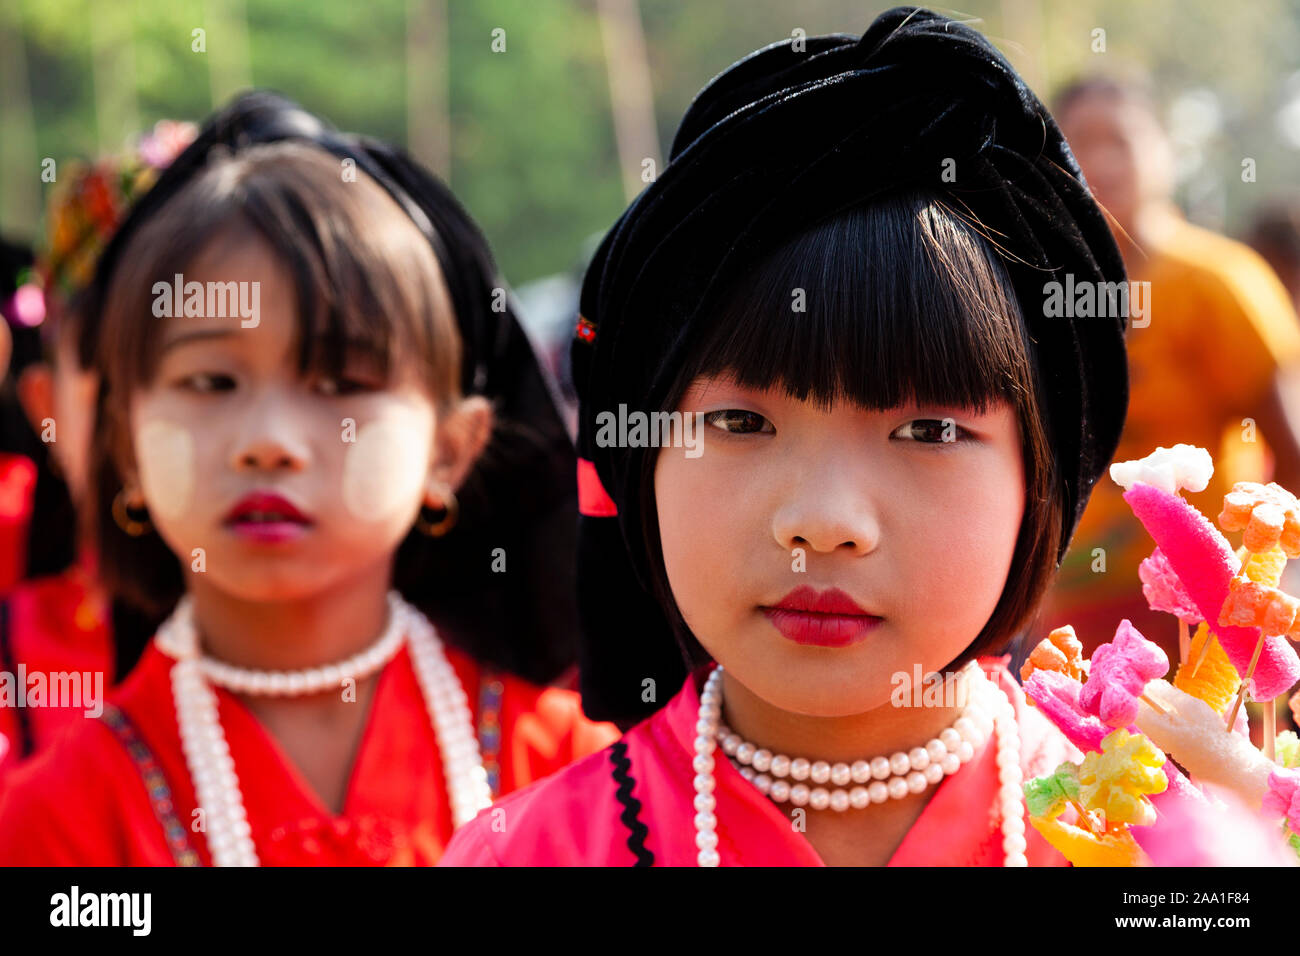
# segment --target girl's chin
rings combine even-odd
[[[771,706],[790,713],[819,718],[843,718],[879,710],[900,708],[913,709],[956,706],[954,685],[949,681],[929,682],[924,675],[944,665],[931,667],[917,662],[914,658],[883,661],[874,655],[852,661],[832,655],[820,655],[816,659],[774,660],[757,669],[747,665],[732,671],[732,677],[741,682],[752,694]]]
[[[311,540],[299,546],[256,547],[229,539],[205,550],[201,565],[197,556],[202,546],[175,552],[179,555],[196,554],[195,559],[181,563],[192,586],[206,587],[232,600],[250,603],[276,603],[305,601],[327,596],[357,585],[389,588],[388,553],[374,551],[373,545],[364,549],[355,542]]]
[[[317,554],[280,555],[275,557],[241,554],[238,549],[226,548],[220,553],[208,552],[205,569],[187,567],[188,577],[193,583],[235,601],[249,603],[298,602],[329,593],[349,577],[346,569],[341,569]]]
[[[792,714],[820,718],[837,718],[858,715],[890,705],[891,688],[888,674],[881,674],[872,669],[862,673],[846,675],[841,668],[837,673],[783,667],[762,673],[732,674],[749,692],[769,706]]]
[[[788,713],[810,718],[825,719],[847,718],[861,715],[889,706],[889,695],[865,695],[861,693],[829,698],[817,695],[793,692],[772,695],[777,699],[765,700],[770,706]]]
[[[303,577],[287,577],[268,580],[264,578],[231,580],[227,578],[212,581],[214,589],[229,599],[244,603],[270,604],[305,601],[326,593],[327,589],[322,588],[319,581],[311,581]]]

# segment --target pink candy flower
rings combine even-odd
[[[1143,692],[1147,682],[1164,676],[1169,668],[1168,657],[1161,648],[1146,639],[1126,619],[1121,621],[1113,642],[1099,646],[1092,656],[1089,676],[1080,693],[1080,705],[1087,713],[1097,716],[1110,727],[1124,727],[1134,722],[1138,712],[1138,698]]]
[[[1186,591],[1164,552],[1157,546],[1151,555],[1142,561],[1139,567],[1139,576],[1142,582],[1143,593],[1152,609],[1172,614],[1188,625],[1195,625],[1201,621],[1201,613]]]
[[[1268,789],[1263,799],[1263,809],[1273,814],[1285,816],[1289,827],[1294,833],[1300,833],[1300,769],[1292,768],[1279,768],[1271,773],[1268,780]]]

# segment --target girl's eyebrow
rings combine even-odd
[[[160,355],[180,345],[195,341],[229,336],[234,334],[235,329],[227,329],[216,328],[212,329],[199,330],[188,333],[183,333],[173,337],[164,343],[160,350]]]
[[[683,397],[690,395],[698,399],[706,398],[707,393],[717,390],[725,391],[729,389],[734,391],[757,394],[765,390],[758,388],[753,388],[740,384],[734,375],[725,373],[698,376],[685,390]]]

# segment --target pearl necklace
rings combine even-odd
[[[713,754],[720,740],[724,751],[741,763],[740,773],[770,799],[819,810],[829,807],[839,812],[917,793],[971,760],[975,749],[987,739],[988,723],[985,709],[992,712],[992,722],[998,738],[997,764],[1005,866],[1027,866],[1019,734],[1011,701],[975,666],[971,676],[978,675],[977,696],[954,723],[925,746],[868,761],[832,765],[824,761],[792,760],[755,747],[728,731],[720,734],[722,666],[717,666],[710,675],[701,694],[694,759],[697,863],[710,868],[719,865]],[[783,778],[787,773],[796,780],[812,779],[816,783],[859,783],[851,790],[810,788],[801,782],[791,787]],[[870,786],[860,786],[874,776]]]
[[[384,632],[372,646],[336,664],[293,671],[267,671],[237,667],[204,655],[196,657],[200,670],[209,683],[243,694],[258,696],[302,696],[338,689],[345,680],[361,680],[379,670],[395,656],[405,640],[402,615],[391,613]],[[159,629],[158,644],[165,653],[177,659],[188,652],[188,631],[183,635],[178,633],[180,629]],[[176,612],[192,621],[192,605],[187,595]]]
[[[774,754],[741,738],[724,725],[719,725],[716,739],[744,778],[776,803],[790,802],[797,807],[809,806],[815,810],[831,809],[840,812],[922,792],[929,784],[936,784],[968,762],[993,731],[992,722],[978,700],[972,698],[952,724],[924,746],[852,763],[830,763]],[[804,780],[817,784],[834,783],[834,790],[819,786],[809,789]],[[981,681],[974,689],[978,693],[989,686]],[[973,661],[966,669],[978,670]],[[786,776],[796,781],[793,785],[785,780]],[[858,785],[844,790],[850,782]]]
[[[171,669],[171,680],[181,742],[199,807],[206,811],[206,835],[213,863],[218,866],[259,866],[233,760],[219,719],[217,700],[201,655],[191,600],[186,596],[158,632],[158,647],[177,660]],[[341,683],[344,666],[364,658],[353,674],[385,653],[390,660],[400,640],[390,653],[386,648],[394,633],[407,640],[416,677],[424,698],[444,767],[454,826],[459,828],[492,802],[465,693],[429,620],[395,592],[388,593],[389,621],[383,636],[371,649],[337,666]],[[274,679],[295,676],[281,672],[252,672],[229,668],[246,687],[248,675],[264,675]],[[267,693],[305,693],[309,691],[273,691],[258,678],[252,685],[267,686]],[[318,672],[336,673],[328,667],[297,673],[300,677]]]

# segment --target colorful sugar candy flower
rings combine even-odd
[[[1257,552],[1251,552],[1243,546],[1236,551],[1237,559],[1242,563],[1241,574],[1254,582],[1276,588],[1280,583],[1282,574],[1287,562],[1287,556],[1281,548],[1276,546],[1266,550]]]
[[[1134,825],[1149,825],[1155,821],[1155,810],[1145,795],[1163,792],[1169,783],[1161,768],[1165,761],[1165,754],[1142,734],[1131,734],[1121,727],[1108,735],[1102,742],[1102,754],[1088,753],[1078,770],[1080,800],[1085,808],[1101,810],[1108,824],[1118,822]]]
[[[1243,531],[1243,545],[1251,552],[1260,552],[1279,546],[1288,558],[1300,557],[1300,504],[1293,494],[1275,483],[1237,482],[1225,497],[1223,509],[1218,519],[1220,527],[1229,532]]]
[[[1110,466],[1109,472],[1111,479],[1126,489],[1139,482],[1159,488],[1174,496],[1183,488],[1197,493],[1205,489],[1213,472],[1213,462],[1207,450],[1187,444],[1177,444],[1171,448],[1159,447],[1145,458],[1115,463]]]
[[[1125,867],[1150,866],[1150,860],[1135,840],[1128,828],[1122,826],[1098,833],[1067,823],[1056,817],[1031,817],[1029,822],[1045,839],[1073,865],[1079,867]]]
[[[1077,638],[1072,626],[1066,625],[1055,629],[1035,647],[1021,668],[1020,673],[1022,681],[1027,680],[1034,671],[1045,669],[1062,673],[1077,680],[1083,680],[1087,673],[1087,666],[1082,656],[1082,644]]]
[[[1059,765],[1053,773],[1026,781],[1023,785],[1027,809],[1031,817],[1058,817],[1067,804],[1078,800],[1079,796],[1078,768],[1073,762],[1065,761]]]
[[[1185,590],[1161,549],[1157,546],[1151,555],[1140,563],[1139,572],[1143,592],[1151,609],[1172,614],[1187,625],[1194,625],[1202,620],[1200,611]]]
[[[1175,687],[1188,694],[1204,701],[1221,715],[1226,713],[1236,694],[1240,683],[1240,677],[1206,624],[1202,622],[1191,641],[1189,658],[1178,667],[1173,683]]]
[[[1242,565],[1221,532],[1193,507],[1176,494],[1139,482],[1124,493],[1123,497],[1163,552],[1235,668],[1244,675],[1249,669],[1262,633],[1259,629],[1219,624],[1219,613],[1228,594],[1230,582]],[[1266,635],[1253,671],[1255,700],[1270,700],[1300,682],[1300,659],[1291,643],[1281,636]]]
[[[1170,713],[1161,713],[1149,707],[1141,707],[1136,722],[1141,732],[1185,769],[1198,782],[1227,788],[1235,793],[1252,808],[1258,808],[1267,789],[1268,775],[1278,767],[1241,734],[1225,732],[1223,718],[1205,702],[1185,693],[1163,680],[1154,680],[1147,685],[1146,694],[1168,709]]]
[[[1263,798],[1262,807],[1264,811],[1285,817],[1288,827],[1295,833],[1300,833],[1300,770],[1280,768],[1271,773],[1268,779],[1268,788]]]
[[[1228,594],[1222,607],[1219,618],[1220,624],[1259,628],[1267,635],[1283,635],[1292,641],[1300,640],[1300,625],[1297,621],[1297,616],[1300,612],[1300,600],[1276,588],[1257,583],[1239,575],[1230,580]]]
[[[1169,669],[1169,660],[1161,648],[1145,638],[1126,619],[1121,621],[1113,641],[1097,648],[1091,658],[1089,675],[1080,695],[1080,704],[1086,712],[1100,717],[1110,727],[1124,727],[1132,723],[1138,712],[1138,701],[1148,681],[1163,677]]]
[[[1085,712],[1078,703],[1082,688],[1080,682],[1057,672],[1044,670],[1033,673],[1024,684],[1024,692],[1080,752],[1100,751],[1104,739],[1112,730],[1099,719]],[[1165,761],[1163,769],[1168,781],[1168,790],[1152,798],[1162,813],[1165,807],[1181,801],[1206,802],[1206,798],[1187,778],[1172,761]],[[1130,732],[1137,733],[1138,727],[1129,727]]]

